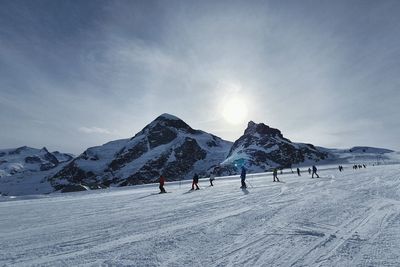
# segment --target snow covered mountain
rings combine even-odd
[[[49,152],[46,148],[38,149],[24,146],[14,149],[4,149],[0,150],[0,193],[4,195],[21,195],[53,192],[54,190],[46,179],[47,176],[52,176],[58,171],[67,163],[73,159],[73,155],[57,152]]]
[[[193,129],[181,119],[168,114],[162,114],[132,138],[113,141],[100,146],[89,148],[54,176],[51,180],[52,185],[57,189],[61,189],[70,184],[83,184],[91,187],[115,185],[121,186],[155,182],[161,173],[169,180],[178,180],[192,177],[194,173],[204,174],[224,160],[228,153],[232,143],[211,134],[198,130]]]
[[[322,163],[327,164],[333,163],[336,164],[367,164],[371,165],[390,164],[396,164],[400,163],[400,153],[392,150],[381,148],[362,146],[358,146],[348,149],[333,149],[329,148],[317,147],[320,151],[323,151],[329,154],[329,158],[323,161]]]
[[[235,173],[237,166],[245,165],[250,171],[257,172],[262,172],[275,167],[286,168],[290,167],[295,164],[304,163],[314,163],[326,159],[329,155],[328,153],[320,150],[310,144],[294,143],[284,137],[278,129],[272,128],[262,123],[256,123],[250,121],[244,133],[239,139],[235,141],[225,161],[221,164],[220,173],[231,174]]]
[[[0,177],[10,176],[18,173],[46,171],[57,167],[60,163],[69,161],[73,159],[73,155],[58,152],[58,151],[50,153],[44,146],[42,149],[38,149],[25,146],[14,149],[4,149],[0,150]]]
[[[90,148],[74,159],[72,155],[58,152],[49,152],[46,148],[38,149],[26,147],[11,149],[0,150],[0,193],[4,195],[18,195],[50,193],[56,191],[66,192],[100,188],[112,186],[123,186],[155,182],[162,173],[169,181],[187,179],[192,177],[196,173],[205,176],[215,169],[217,175],[238,174],[240,166],[245,165],[251,173],[267,171],[275,167],[286,168],[291,167],[330,164],[363,163],[370,164],[388,164],[400,162],[400,154],[387,149],[367,147],[354,147],[350,149],[332,149],[314,146],[310,144],[294,143],[284,137],[281,132],[262,123],[258,124],[250,121],[243,135],[233,143],[199,130],[195,130],[179,118],[168,114],[162,114],[132,138],[112,141],[103,145]]]

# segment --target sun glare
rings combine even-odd
[[[246,102],[241,99],[238,97],[233,97],[229,99],[224,103],[223,104],[223,109],[222,114],[225,120],[230,123],[233,124],[237,124],[241,123],[246,119],[248,110],[247,109]]]

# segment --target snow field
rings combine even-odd
[[[273,183],[271,174],[248,175],[248,190],[241,190],[238,176],[214,180],[215,187],[210,187],[207,180],[200,180],[201,191],[188,192],[190,185],[189,181],[169,183],[164,187],[170,194],[158,194],[158,185],[150,185],[84,192],[31,197],[4,198],[0,205],[0,266],[400,266],[400,165],[387,165],[358,170],[347,168],[341,173],[335,169],[319,171],[321,178],[310,179],[309,173],[277,175],[284,183]]]

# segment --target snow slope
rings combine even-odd
[[[189,181],[167,183],[166,189],[172,193],[159,195],[157,185],[149,185],[73,193],[11,198],[1,196],[0,210],[0,266],[229,266],[400,266],[400,165],[382,165],[354,171],[349,166],[341,173],[335,170],[320,170],[321,179],[312,179],[304,172],[301,177],[290,174],[279,176],[285,183],[272,183],[270,174],[249,175],[249,190],[239,190],[239,177],[216,178],[215,187],[208,187],[208,180],[200,180],[202,190],[188,193]]]

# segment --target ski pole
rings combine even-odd
[[[253,185],[248,181],[250,180],[247,181],[251,188],[253,188]]]

